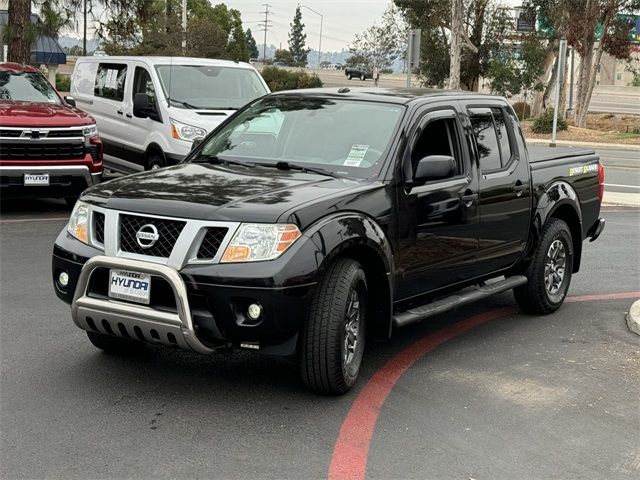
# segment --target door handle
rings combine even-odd
[[[471,191],[467,190],[464,195],[460,196],[460,199],[466,207],[470,207],[473,203],[475,201],[479,198],[477,193],[471,193]]]
[[[513,188],[516,194],[516,196],[520,197],[527,188],[527,185],[522,182],[523,181],[517,180]]]
[[[128,118],[132,118],[132,114],[130,113],[126,113],[126,117]]]
[[[118,110],[115,112],[119,115],[123,115],[123,111],[122,110]]]

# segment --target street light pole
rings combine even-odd
[[[184,55],[186,54],[186,50],[187,20],[187,2],[186,0],[182,0],[182,27],[183,31],[182,48],[182,54]]]
[[[300,7],[305,8],[316,14],[320,16],[320,30],[319,39],[318,60],[318,69],[320,68],[321,56],[322,35],[323,29],[323,15],[315,10],[307,6],[302,4],[298,4]]]

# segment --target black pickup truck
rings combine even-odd
[[[394,329],[512,288],[522,310],[544,315],[562,306],[572,275],[580,269],[583,239],[596,240],[605,224],[599,217],[604,177],[603,168],[593,151],[551,148],[528,152],[516,116],[504,98],[446,91],[341,88],[279,92],[256,100],[226,120],[176,166],[119,178],[85,190],[54,245],[52,273],[56,294],[71,306],[72,319],[99,349],[115,352],[137,347],[142,341],[206,354],[235,347],[279,355],[298,355],[302,380],[313,391],[331,394],[345,393],[357,380],[367,338],[388,338]]]
[[[360,79],[360,80],[364,81],[367,79],[373,79],[373,71],[369,68],[361,65],[354,67],[346,67],[344,71],[346,77],[350,80],[354,78]]]

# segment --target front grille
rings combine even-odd
[[[84,145],[80,143],[72,144],[36,143],[11,143],[3,141],[0,146],[0,160],[37,160],[64,159],[80,159],[84,157],[85,153]]]
[[[94,224],[95,238],[98,243],[104,244],[104,236],[105,230],[104,232],[105,222],[105,215],[100,212],[94,212],[93,214]]]
[[[0,129],[0,137],[11,138],[17,138],[21,136],[22,132],[21,130]]]
[[[83,137],[82,129],[76,129],[74,130],[52,130],[47,133],[47,138],[72,138]]]
[[[224,238],[227,233],[228,229],[224,227],[209,227],[204,237],[197,254],[197,259],[213,259],[216,255],[219,248]]]
[[[123,252],[127,252],[158,257],[169,257],[174,246],[180,234],[186,223],[185,221],[181,221],[123,214],[120,217],[120,247]],[[142,248],[137,241],[136,235],[140,228],[149,224],[154,225],[157,229],[159,238],[150,248]]]

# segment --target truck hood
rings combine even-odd
[[[84,193],[81,199],[95,205],[117,210],[148,214],[204,220],[253,222],[276,222],[285,213],[291,213],[302,206],[334,196],[341,197],[347,191],[371,188],[371,183],[363,180],[338,179],[317,174],[263,167],[228,166],[190,163],[186,163],[153,171],[145,172],[115,179],[91,188]]]
[[[170,117],[179,122],[184,123],[205,129],[208,134],[231,115],[237,111],[235,110],[203,110],[181,109],[171,107],[169,110]]]
[[[0,101],[0,125],[4,126],[27,127],[65,127],[82,126],[94,124],[95,120],[88,114],[76,108],[63,104],[57,104],[33,102],[11,101]]]

